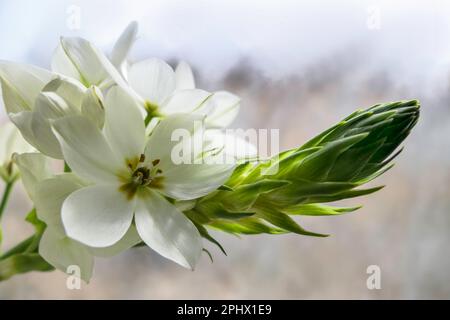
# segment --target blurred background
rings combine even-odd
[[[74,298],[195,299],[346,299],[365,299],[450,298],[450,85],[450,3],[443,1],[226,1],[48,0],[0,0],[0,59],[34,64],[48,68],[53,50],[60,35],[86,37],[108,53],[121,31],[133,19],[140,23],[139,37],[131,55],[132,61],[157,56],[175,64],[180,58],[192,64],[199,88],[210,90],[226,89],[242,96],[241,112],[233,126],[237,128],[279,128],[282,149],[298,146],[358,108],[392,100],[419,99],[422,105],[421,119],[409,138],[393,169],[374,182],[388,186],[375,194],[343,203],[365,205],[359,211],[338,217],[306,217],[299,220],[306,229],[331,234],[328,238],[311,238],[295,235],[237,237],[215,233],[228,252],[228,258],[207,244],[215,259],[213,265],[205,254],[195,272],[188,271],[144,248],[131,250],[113,258],[97,260],[93,279],[80,290],[67,290],[66,275],[58,271],[20,275],[0,284],[0,299]],[[4,220],[4,246],[9,247],[33,232],[23,219],[31,205],[22,189],[17,187]],[[381,268],[381,290],[368,290],[366,270],[372,264]],[[8,121],[2,107],[0,122]]]

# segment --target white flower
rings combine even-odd
[[[54,158],[63,158],[59,144],[50,127],[50,120],[69,115],[82,114],[102,127],[104,119],[104,112],[102,102],[102,95],[99,89],[93,85],[88,89],[75,79],[58,76],[42,69],[36,67],[6,62],[1,62],[0,67],[0,77],[2,85],[3,98],[8,115],[20,131],[25,139],[38,150],[45,154]]]
[[[54,76],[51,72],[31,65],[22,64],[4,61],[0,61],[0,80],[2,88],[2,96],[7,114],[13,113],[13,114],[32,109],[36,98],[43,88]]]
[[[25,153],[20,155],[16,155],[14,159],[19,168],[25,188],[36,208],[38,218],[45,222],[47,226],[43,234],[39,244],[39,254],[49,263],[61,271],[66,272],[68,267],[72,265],[80,266],[81,278],[87,282],[91,278],[93,269],[95,256],[113,256],[127,249],[142,241],[137,233],[135,228],[130,228],[125,236],[119,242],[112,246],[104,248],[94,248],[87,246],[67,237],[62,224],[61,215],[61,208],[64,201],[72,192],[87,186],[86,182],[83,181],[73,173],[67,173],[54,175],[50,169],[50,163],[48,158],[38,153]]]
[[[113,87],[108,93],[105,103],[106,117],[104,131],[100,131],[92,122],[81,116],[71,116],[55,120],[53,124],[54,131],[62,147],[64,158],[76,175],[92,183],[74,192],[64,201],[61,214],[67,236],[92,247],[106,247],[117,243],[127,232],[134,223],[141,238],[150,247],[165,257],[174,261],[185,267],[194,268],[202,249],[200,234],[192,222],[167,199],[188,200],[201,197],[215,190],[227,180],[234,168],[234,164],[174,164],[171,159],[173,149],[178,143],[172,140],[172,132],[177,129],[186,129],[195,140],[201,130],[193,125],[197,122],[203,120],[203,116],[180,114],[170,116],[160,122],[146,142],[144,119],[134,100],[120,87]]]
[[[176,113],[193,113],[206,115],[206,126],[221,128],[228,126],[235,118],[239,112],[240,98],[235,95],[225,91],[221,91],[212,93],[199,89],[195,89],[194,78],[191,69],[187,63],[181,62],[177,67],[175,71],[164,61],[156,58],[152,58],[132,64],[128,71],[128,82],[133,90],[137,92],[142,99],[148,111],[153,112],[157,115],[167,116]]]
[[[211,93],[195,88],[195,83],[192,71],[189,65],[184,62],[180,62],[175,71],[167,63],[160,59],[152,58],[131,64],[128,60],[128,55],[136,38],[138,23],[132,22],[124,31],[115,44],[109,61],[96,47],[83,38],[61,38],[60,44],[56,50],[52,60],[52,71],[77,79],[86,86],[95,85],[104,90],[115,84],[121,86],[154,116],[165,116],[177,113],[195,113],[208,116],[205,123],[209,127],[215,127],[222,128],[227,126],[236,118],[240,104],[240,98],[226,91]]]
[[[75,79],[82,83],[85,87],[96,86],[103,90],[108,88],[114,84],[124,85],[123,79],[116,69],[103,53],[88,41],[82,38],[74,37],[61,37],[59,46],[56,49],[52,57],[51,66],[52,71]]]
[[[12,158],[13,154],[18,153],[30,152],[34,149],[23,139],[20,133],[17,129],[13,124],[8,122],[0,126],[0,176],[4,181],[9,182],[13,180],[17,177],[17,170],[13,164],[13,160]]]

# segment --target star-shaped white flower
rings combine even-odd
[[[102,99],[102,93],[98,87],[92,85],[88,88],[84,87],[78,80],[50,72],[34,66],[2,61],[0,65],[0,78],[5,108],[11,120],[21,132],[26,141],[42,153],[54,158],[62,158],[60,147],[50,127],[50,120],[70,115],[81,114],[95,122],[100,128],[103,124],[104,114]]]
[[[23,184],[36,209],[38,218],[47,224],[39,244],[39,254],[49,263],[61,271],[66,272],[68,267],[74,265],[80,266],[80,277],[88,283],[92,275],[95,256],[106,257],[113,256],[133,246],[142,241],[134,227],[130,228],[125,236],[118,242],[111,246],[103,248],[90,247],[68,237],[65,233],[61,218],[61,207],[66,198],[72,193],[89,185],[73,173],[53,174],[49,158],[39,153],[23,153],[14,157],[15,162],[19,168]]]
[[[62,37],[52,59],[52,71],[78,80],[86,86],[95,85],[104,91],[114,84],[121,86],[141,104],[149,112],[156,116],[166,116],[176,113],[195,113],[207,116],[205,123],[209,127],[220,128],[227,127],[235,118],[239,112],[240,98],[233,94],[226,91],[220,91],[212,93],[200,89],[196,89],[194,77],[190,66],[185,62],[180,62],[175,70],[163,60],[155,58],[148,59],[134,63],[128,62],[128,56],[136,37],[138,25],[133,21],[124,31],[114,46],[109,60],[93,44],[81,38]]]
[[[75,174],[92,183],[72,193],[63,203],[61,215],[66,232],[69,237],[92,247],[105,247],[113,245],[121,239],[134,223],[142,240],[150,247],[165,257],[189,268],[194,268],[202,249],[201,238],[197,229],[189,219],[170,202],[173,200],[189,200],[201,197],[217,189],[227,180],[234,168],[234,164],[190,164],[186,163],[176,164],[172,161],[172,154],[175,146],[179,145],[179,141],[172,141],[172,135],[176,129],[183,129],[190,133],[190,137],[194,140],[198,137],[198,122],[202,123],[204,117],[199,115],[175,114],[166,118],[159,123],[147,140],[143,116],[134,100],[121,87],[113,87],[108,93],[105,103],[106,117],[103,132],[89,120],[82,116],[69,116],[54,121],[53,129],[61,145],[64,158]],[[196,158],[202,154],[192,154]]]

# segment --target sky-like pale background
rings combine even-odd
[[[49,67],[51,56],[60,36],[83,36],[109,52],[117,36],[130,21],[135,20],[140,24],[139,38],[131,55],[132,61],[157,56],[173,63],[181,59],[193,65],[199,87],[210,90],[227,89],[243,97],[241,113],[233,126],[243,128],[279,128],[282,149],[299,145],[356,109],[380,102],[404,99],[419,99],[422,104],[421,120],[406,142],[406,149],[398,158],[396,167],[375,182],[388,186],[374,195],[346,202],[365,205],[358,212],[339,217],[299,218],[305,228],[333,235],[325,239],[309,238],[295,235],[235,237],[223,234],[216,234],[230,254],[226,257],[213,247],[214,265],[205,255],[195,272],[187,271],[143,248],[129,251],[111,259],[99,259],[91,283],[73,291],[66,289],[64,273],[28,274],[0,284],[0,298],[257,298],[290,299],[313,298],[450,298],[450,152],[450,3],[446,1],[237,1],[122,1],[0,0],[0,60],[9,60]],[[23,191],[16,190],[4,223],[5,246],[11,245],[32,231],[23,221],[23,215],[31,206]],[[368,290],[366,268],[374,264],[380,266],[382,274],[382,290]],[[80,13],[79,28],[73,29],[74,15]],[[7,121],[3,108],[0,112],[0,121]]]

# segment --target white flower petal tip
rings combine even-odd
[[[82,38],[76,37],[61,37],[60,44],[55,51],[52,60],[51,67],[53,71],[75,79],[82,83],[85,87],[89,87],[94,84],[102,89],[106,89],[111,85],[115,83],[126,86],[122,77],[116,69],[101,51],[99,50],[88,41]]]
[[[135,42],[138,30],[138,22],[134,21],[127,26],[118,39],[115,44],[112,50],[111,55],[111,61],[114,66],[119,70],[125,78],[127,73],[126,67],[127,69],[127,59],[132,46]]]
[[[149,190],[143,197],[138,200],[135,219],[138,232],[145,243],[151,248],[166,258],[171,260],[186,268],[193,270],[199,259],[203,248],[200,234],[197,229],[187,217],[173,205],[157,193]]]
[[[208,103],[213,94],[204,90],[198,89],[186,89],[175,91],[165,102],[161,107],[161,112],[167,115],[178,113],[189,113],[193,112],[197,114],[205,115],[210,112],[213,105]]]
[[[0,79],[3,99],[7,113],[15,113],[32,110],[35,99],[42,89],[55,75],[48,71],[34,66],[4,61],[0,61]]]
[[[190,89],[194,89],[195,87],[195,79],[191,68],[189,64],[183,61],[180,61],[175,70],[176,82],[176,86],[178,90]]]
[[[222,130],[216,129],[209,129],[205,131],[205,135],[206,147],[211,150],[220,150],[221,154],[228,159],[232,160],[233,159],[237,161],[242,160],[249,160],[253,159],[258,156],[258,152],[257,147],[253,144],[249,142],[242,136],[242,137],[234,133],[226,132],[225,134]]]
[[[208,114],[208,118],[206,122],[208,127],[223,128],[229,126],[234,120],[237,116],[239,112],[240,106],[240,97],[226,91],[219,91],[214,93],[210,100],[214,107],[213,111]]]
[[[54,232],[52,228],[47,228],[44,233],[39,244],[39,253],[45,260],[56,268],[65,273],[71,270],[67,269],[76,266],[79,268],[81,280],[82,278],[88,284],[92,276],[94,264],[94,258],[87,248],[87,247],[67,237],[58,235],[58,233]]]

